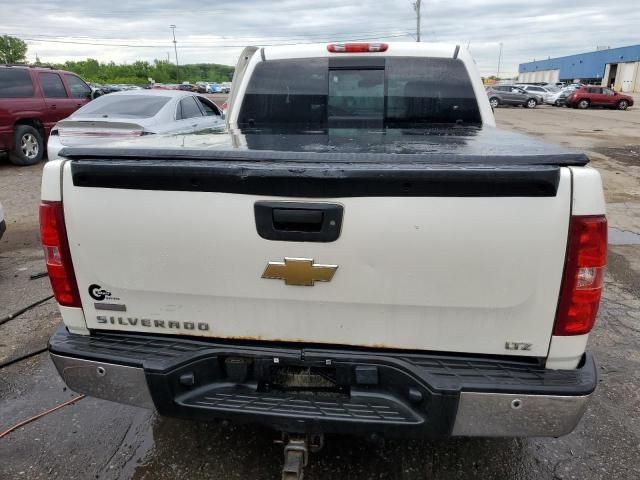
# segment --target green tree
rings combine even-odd
[[[25,42],[18,38],[7,35],[0,36],[0,63],[13,64],[18,63],[22,63],[26,61],[27,45]]]
[[[76,73],[87,81],[99,83],[119,83],[143,85],[148,82],[148,78],[152,78],[159,83],[175,83],[175,65],[163,60],[156,59],[153,63],[138,60],[130,64],[116,64],[115,62],[101,63],[93,58],[79,61],[68,61],[63,64],[54,65],[58,68]],[[189,64],[180,66],[180,78],[193,83],[197,81],[213,81],[217,82],[228,81],[233,73],[233,67],[219,64]]]

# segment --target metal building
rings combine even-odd
[[[591,52],[519,64],[519,81],[528,83],[539,82],[545,82],[552,83],[578,80],[585,83],[596,83],[605,86],[613,85],[617,91],[626,92],[640,92],[640,45],[604,49]]]

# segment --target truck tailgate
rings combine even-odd
[[[552,330],[563,269],[571,204],[571,174],[569,168],[484,168],[389,167],[389,176],[370,170],[364,183],[346,167],[331,167],[337,175],[283,167],[283,176],[246,165],[225,166],[219,162],[156,162],[114,161],[106,160],[68,160],[63,172],[63,199],[71,253],[88,328],[99,329],[263,340],[509,355],[546,356]],[[341,230],[336,241],[314,242],[264,239],[257,233],[255,203],[285,201],[342,205],[343,211]],[[313,260],[317,264],[338,266],[329,281],[316,281],[313,286],[287,285],[284,280],[262,277],[269,262],[285,262],[285,258]],[[505,347],[514,342],[529,345],[518,352]],[[552,192],[544,181],[556,175]]]

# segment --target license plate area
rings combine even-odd
[[[271,381],[263,385],[266,391],[297,392],[304,392],[315,393],[319,392],[349,394],[349,388],[338,384],[336,368],[328,367],[283,366],[281,367],[272,367],[271,372]]]
[[[263,393],[273,392],[292,393],[321,393],[344,395],[349,395],[350,388],[348,380],[348,372],[345,368],[325,365],[318,363],[302,363],[293,362],[289,359],[285,362],[274,363],[273,359],[238,357],[225,357],[222,362],[222,368],[228,380],[240,384],[251,384],[255,386],[255,391]]]

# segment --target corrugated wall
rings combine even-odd
[[[539,82],[554,83],[559,82],[560,70],[547,70],[546,71],[528,72],[524,73],[520,73],[518,78],[519,82],[526,83],[534,83]]]
[[[631,46],[597,51],[520,64],[519,69],[520,75],[542,71],[559,70],[560,72],[559,78],[563,81],[577,79],[606,79],[605,70],[607,64],[620,64],[630,62],[640,62],[640,45]],[[637,92],[638,85],[633,85]],[[619,74],[616,78],[616,84],[619,77]]]
[[[640,91],[640,84],[638,76],[640,67],[640,62],[631,62],[627,63],[618,64],[618,72],[616,77],[615,88],[622,92],[636,92]]]

